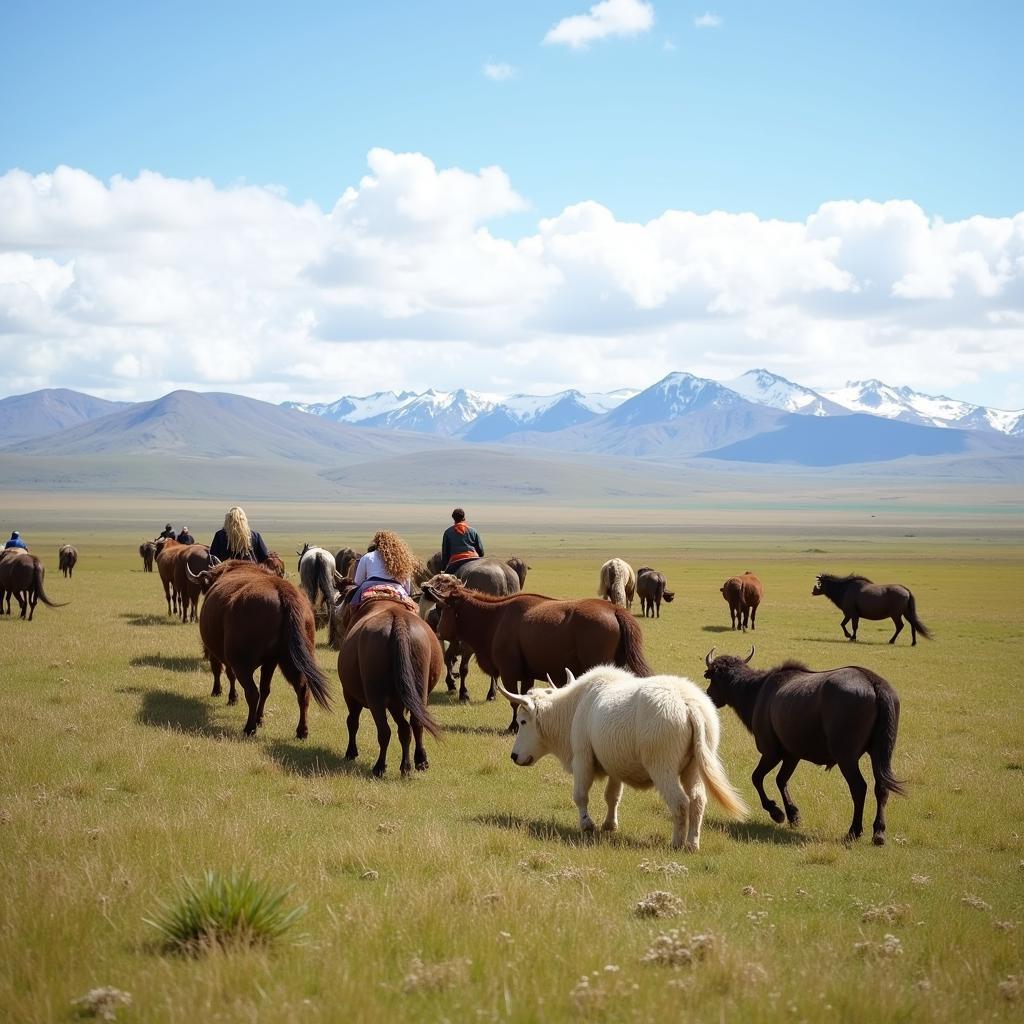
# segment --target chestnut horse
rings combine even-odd
[[[402,752],[400,771],[404,777],[413,769],[427,770],[428,761],[423,744],[424,729],[436,738],[441,730],[427,709],[427,697],[439,680],[443,665],[443,656],[438,638],[411,604],[389,599],[364,599],[354,612],[341,643],[337,665],[348,712],[348,745],[345,757],[351,760],[358,756],[356,740],[360,715],[364,707],[369,709],[377,729],[379,756],[372,769],[374,777],[382,777],[386,769],[386,756],[391,734],[387,719],[389,711],[396,724]],[[410,737],[415,741],[414,762],[409,759]]]
[[[564,679],[567,669],[578,675],[600,664],[614,664],[642,677],[653,675],[644,655],[641,629],[629,611],[599,599],[558,600],[534,594],[518,594],[503,598],[475,593],[447,576],[435,577],[423,585],[423,592],[443,608],[438,633],[442,640],[467,642],[472,648],[484,673],[498,677],[509,692],[527,693],[535,680]],[[515,730],[514,714],[509,729]]]
[[[180,544],[173,538],[163,538],[155,543],[157,568],[168,606],[168,615],[176,614],[179,609],[179,596],[174,584],[176,560],[178,552],[184,549],[185,545]]]
[[[753,573],[747,571],[742,575],[729,578],[719,590],[729,605],[732,629],[746,631],[748,622],[752,630],[756,628],[756,613],[764,594],[763,584]]]
[[[243,733],[252,735],[263,720],[264,709],[275,668],[279,667],[295,691],[300,711],[296,737],[303,740],[308,734],[306,717],[311,695],[324,710],[330,710],[331,696],[328,682],[315,659],[315,629],[312,608],[307,599],[292,583],[253,563],[231,560],[204,571],[196,576],[206,596],[198,619],[205,657],[209,660],[214,679],[213,697],[221,694],[220,672],[225,667],[231,684],[230,704],[235,702],[234,679],[239,679],[248,702],[248,716]],[[260,668],[259,689],[254,680],[254,670]]]

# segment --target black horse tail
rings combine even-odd
[[[33,576],[33,588],[39,600],[49,607],[62,607],[68,602],[58,603],[52,602],[45,593],[43,585],[44,573],[44,566],[38,561],[35,562]]]
[[[308,643],[304,627],[304,599],[298,591],[290,591],[282,587],[279,591],[283,615],[282,628],[284,644],[293,667],[305,680],[314,699],[325,711],[330,711],[332,706],[332,697],[327,679],[317,663],[311,647]]]
[[[643,650],[642,633],[632,614],[616,605],[613,610],[619,626],[619,642],[615,657],[616,666],[626,668],[637,677],[649,677],[655,674],[646,660]]]
[[[926,639],[933,639],[932,634],[917,616],[915,599],[912,593],[908,591],[909,597],[906,615],[914,629]]]
[[[870,755],[876,783],[884,787],[888,792],[906,796],[905,784],[892,774],[891,760],[897,737],[900,709],[899,697],[894,689],[884,680],[879,680],[876,684],[876,696],[877,716],[870,744]]]
[[[413,721],[428,731],[433,737],[438,738],[440,734],[440,726],[431,716],[424,701],[422,672],[418,672],[408,624],[403,615],[394,615],[389,643],[394,679],[400,701],[408,710]]]

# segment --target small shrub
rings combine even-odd
[[[84,995],[76,999],[72,1003],[81,1017],[96,1018],[106,1021],[115,1021],[118,1007],[129,1007],[132,1002],[131,994],[110,986],[105,986],[93,989]]]
[[[683,901],[678,897],[671,893],[663,891],[654,891],[649,893],[642,899],[636,903],[634,910],[638,917],[648,917],[661,918],[677,916],[682,913],[684,908]]]
[[[199,881],[185,879],[174,899],[161,903],[159,914],[145,920],[161,933],[166,948],[195,955],[214,946],[223,948],[266,944],[282,936],[307,911],[304,905],[287,909],[284,904],[292,888],[276,889],[268,883],[252,878],[247,871],[232,871],[227,874],[208,870]]]

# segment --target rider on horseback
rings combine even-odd
[[[442,542],[442,561],[444,572],[460,576],[459,570],[463,568],[465,563],[484,556],[483,544],[476,530],[472,529],[466,521],[466,512],[461,508],[455,508],[452,513],[453,525],[444,531]]]

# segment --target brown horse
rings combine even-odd
[[[286,574],[284,562],[280,555],[274,551],[270,551],[263,565],[277,576],[285,578]]]
[[[303,740],[308,735],[307,712],[311,695],[324,710],[330,710],[331,700],[330,687],[315,658],[315,629],[312,609],[307,599],[292,583],[253,563],[230,561],[198,574],[206,596],[198,619],[205,657],[209,660],[214,679],[213,696],[221,695],[220,672],[225,667],[232,685],[229,703],[234,703],[234,678],[240,681],[248,703],[248,716],[243,733],[251,736],[261,723],[275,668],[279,667],[295,691],[300,711],[296,737]],[[260,667],[259,689],[254,680],[255,668]]]
[[[756,629],[756,614],[764,593],[763,583],[753,573],[747,571],[742,575],[729,578],[719,590],[729,605],[732,629],[746,631],[749,622],[751,630]]]
[[[43,585],[45,572],[43,564],[39,558],[23,550],[5,549],[0,561],[0,605],[6,596],[6,612],[10,615],[10,601],[12,594],[16,599],[20,608],[20,618],[32,621],[36,604],[40,600],[49,607],[62,607],[63,603],[59,604],[51,601],[46,594]]]
[[[193,580],[204,570],[218,563],[210,555],[209,546],[202,544],[180,545],[174,552],[173,573],[173,585],[178,597],[182,622],[197,621],[198,615],[198,603],[201,592],[201,584]]]
[[[374,777],[382,777],[386,769],[386,756],[391,734],[387,719],[389,711],[396,724],[402,752],[400,771],[404,777],[413,769],[427,770],[428,761],[423,744],[424,729],[436,738],[441,730],[427,709],[427,697],[441,676],[443,658],[440,643],[434,633],[413,609],[397,600],[365,600],[356,608],[342,642],[338,658],[338,671],[347,707],[348,746],[344,757],[351,760],[358,756],[356,740],[360,715],[364,707],[369,709],[377,729],[379,756],[372,770]],[[409,759],[410,737],[415,741],[414,761]]]
[[[152,572],[154,560],[156,555],[156,547],[155,543],[151,541],[147,541],[139,546],[139,553],[143,560],[144,566],[144,572]]]
[[[58,552],[59,564],[59,568],[65,578],[71,578],[73,574],[73,569],[77,563],[78,555],[77,551],[71,544],[65,544],[60,547]]]
[[[849,666],[816,673],[797,661],[790,661],[763,672],[747,667],[754,654],[753,648],[746,659],[725,655],[712,660],[714,647],[705,658],[709,697],[717,707],[731,706],[753,736],[761,758],[751,778],[764,807],[775,823],[799,824],[799,811],[788,794],[788,782],[801,759],[830,768],[837,763],[848,785],[854,805],[853,819],[846,840],[851,841],[861,837],[867,787],[857,763],[868,752],[873,770],[877,811],[873,826],[873,844],[885,844],[885,807],[890,793],[903,794],[903,786],[892,774],[891,759],[898,732],[900,704],[896,691],[884,678],[865,668]],[[777,782],[785,807],[785,814],[764,792],[763,779],[781,762]]]
[[[932,639],[930,632],[917,616],[915,598],[909,589],[899,584],[875,585],[865,576],[853,575],[838,577],[827,573],[817,576],[812,592],[812,596],[824,595],[845,614],[840,626],[848,640],[856,641],[858,626],[860,618],[875,620],[891,618],[896,628],[888,642],[893,645],[904,627],[903,616],[911,624],[912,646],[916,645],[917,632],[927,639]],[[847,631],[846,626],[852,619],[852,633]]]
[[[156,562],[168,607],[168,615],[176,614],[179,609],[179,596],[174,584],[176,563],[179,552],[184,549],[185,545],[180,544],[173,538],[164,538],[155,542],[156,552]]]
[[[508,691],[527,693],[535,680],[566,678],[566,668],[576,676],[599,664],[613,664],[630,670],[635,675],[645,677],[653,674],[645,658],[641,631],[633,616],[624,609],[598,599],[561,601],[534,594],[494,597],[477,593],[446,577],[436,578],[423,585],[423,592],[442,607],[439,636],[446,641],[464,640],[471,646],[484,673],[499,677]],[[515,728],[514,714],[509,729]]]

